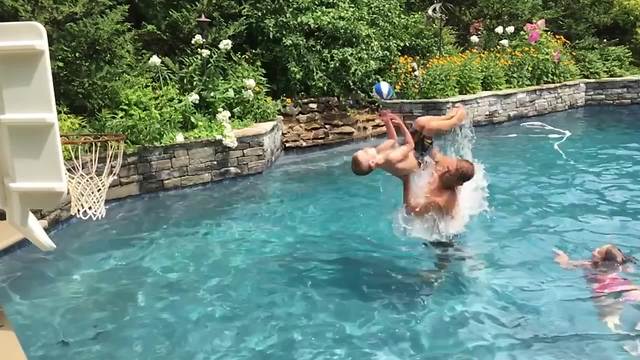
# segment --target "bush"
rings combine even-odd
[[[104,132],[122,133],[127,135],[127,143],[131,145],[154,145],[175,142],[176,134],[184,129],[194,128],[201,119],[196,112],[188,98],[181,94],[175,86],[167,84],[161,87],[154,87],[145,80],[133,79],[128,79],[122,83],[117,104],[112,110],[105,110],[98,116],[98,124]]]
[[[597,79],[600,78],[621,76],[628,75],[631,71],[632,53],[626,46],[605,46],[593,44],[589,45],[579,44],[575,51],[575,58],[581,76],[585,78]]]
[[[130,70],[134,52],[134,34],[130,26],[126,21],[128,6],[109,0],[84,1],[78,2],[74,0],[48,1],[38,2],[37,6],[30,0],[9,0],[0,2],[0,21],[37,21],[43,24],[48,32],[54,82],[58,102],[67,106],[70,112],[92,116],[98,113],[104,108],[110,106],[116,95],[115,81]]]
[[[507,85],[506,69],[507,61],[503,59],[495,54],[490,53],[488,54],[480,54],[480,71],[482,75],[482,89],[488,91],[503,90]]]
[[[425,56],[434,54],[438,47],[437,26],[426,24],[423,15],[405,11],[403,0],[337,1],[312,2],[301,0],[293,0],[285,2],[271,2],[257,1],[245,10],[245,14],[254,21],[248,28],[256,34],[259,54],[267,70],[267,74],[278,94],[317,96],[322,95],[348,95],[352,93],[369,93],[371,87],[401,53]]]

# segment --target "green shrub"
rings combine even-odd
[[[575,60],[581,77],[597,79],[599,78],[623,76],[628,75],[632,70],[631,64],[633,60],[631,51],[626,46],[605,46],[594,43],[579,43],[575,50]]]
[[[459,94],[457,78],[458,73],[456,64],[452,62],[442,62],[436,61],[428,65],[424,75],[420,95],[422,98],[442,98],[454,96]]]
[[[480,60],[477,54],[468,52],[462,56],[462,60],[458,63],[457,70],[457,87],[460,95],[473,94],[482,91],[482,85],[483,75],[481,72]]]
[[[480,72],[482,76],[482,90],[489,91],[501,90],[505,88],[507,79],[505,72],[506,68],[506,62],[493,54],[487,54],[489,55],[482,54],[480,64]]]
[[[92,116],[111,105],[116,95],[115,82],[124,74],[129,73],[134,51],[134,33],[130,25],[126,20],[129,7],[120,2],[111,0],[80,1],[72,0],[47,0],[35,2],[27,0],[8,0],[0,2],[0,21],[37,21],[43,24],[48,32],[54,82],[58,102],[67,106],[70,112]]]
[[[104,110],[98,117],[98,123],[104,132],[122,133],[127,135],[127,142],[131,145],[154,145],[175,142],[176,134],[187,129],[195,128],[202,119],[196,112],[188,98],[180,93],[176,87],[168,84],[160,88],[152,86],[143,80],[128,79],[122,83],[117,104],[112,110]]]

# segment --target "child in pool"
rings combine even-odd
[[[620,271],[628,271],[627,265],[637,262],[635,258],[627,255],[614,245],[608,244],[595,249],[590,260],[573,261],[563,251],[554,249],[556,262],[562,267],[566,269],[582,268],[588,271],[586,276],[594,294],[593,298],[597,305],[601,320],[613,331],[620,331],[620,318],[625,302],[640,302],[640,287],[620,275]],[[609,295],[613,295],[617,298],[612,299]]]

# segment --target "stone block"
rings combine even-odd
[[[176,149],[173,154],[175,158],[187,157],[188,155],[188,150],[186,149]]]
[[[238,158],[237,164],[246,164],[260,160],[260,157],[258,156],[246,156],[244,157]],[[234,158],[233,160],[235,160]],[[264,159],[264,156],[263,157]]]
[[[205,173],[209,173],[211,170],[215,169],[218,162],[219,161],[211,161],[211,162],[195,164],[189,166],[187,172],[189,176],[197,175]]]
[[[157,180],[164,180],[179,177],[185,175],[187,171],[186,168],[180,168],[176,169],[171,169],[163,170],[144,175],[143,178],[145,181],[152,180],[150,181]]]
[[[326,137],[330,133],[325,129],[320,129],[312,132],[312,139],[321,139]]]
[[[178,157],[171,159],[171,166],[172,168],[176,168],[185,167],[189,165],[190,161],[189,157],[185,156],[183,157]]]
[[[342,135],[352,135],[356,133],[356,130],[352,127],[348,126],[345,126],[334,129],[333,128],[330,132],[331,134]]]
[[[310,114],[298,115],[296,118],[296,119],[299,123],[303,123],[314,122],[320,120],[321,117],[319,113],[308,113]]]
[[[141,175],[143,175],[147,174],[151,172],[151,165],[148,163],[140,163],[138,164],[137,165],[137,173]]]
[[[264,159],[259,161],[251,162],[248,165],[248,173],[252,174],[262,172],[266,169],[267,163]]]
[[[233,150],[228,152],[228,158],[231,159],[235,158],[240,157],[243,155],[243,151],[241,150]]]
[[[215,151],[214,147],[211,146],[207,147],[202,147],[190,149],[188,151],[188,155],[190,159],[190,163],[202,162],[201,160],[209,161],[213,160],[215,155]]]
[[[315,122],[311,122],[313,123],[305,123],[303,127],[305,131],[315,130],[320,129],[324,127],[323,124]]]
[[[243,151],[243,154],[246,156],[253,156],[260,155],[264,154],[264,149],[261,147],[258,147],[254,148],[250,148]]]
[[[207,173],[198,175],[190,176],[186,176],[182,178],[181,179],[181,186],[185,187],[186,186],[190,186],[198,184],[206,183],[211,181],[211,174]]]
[[[167,160],[172,158],[173,156],[172,152],[168,154],[164,154],[153,156],[147,156],[142,159],[150,162],[154,162],[162,160]]]
[[[133,176],[125,177],[121,177],[119,178],[120,182],[120,185],[125,185],[142,181],[143,177],[140,175],[131,175]]]
[[[119,173],[119,177],[129,177],[137,174],[137,166],[135,165],[129,165],[125,166],[121,166]]]
[[[224,168],[220,170],[217,170],[213,171],[211,175],[213,180],[215,181],[238,176],[242,174],[242,171],[237,167],[231,167],[227,168]]]
[[[170,189],[178,188],[181,186],[182,178],[171,178],[173,179],[168,179],[163,181],[163,188],[167,190]]]
[[[151,171],[154,172],[166,170],[171,169],[172,165],[172,164],[171,160],[166,159],[164,160],[154,161],[150,163]]]
[[[135,184],[139,184],[140,193],[146,193],[159,191],[163,189],[163,183],[160,179],[156,181],[144,181],[140,183],[133,183]]]

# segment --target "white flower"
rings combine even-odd
[[[419,77],[420,76],[420,72],[417,70],[413,72],[413,74],[415,77]]]
[[[193,104],[195,104],[199,103],[200,98],[198,94],[194,93],[192,93],[187,96],[187,97],[189,101]]]
[[[412,69],[415,71],[419,70],[418,69],[418,66],[416,62],[412,62],[411,65]]]
[[[252,90],[245,90],[247,91],[243,91],[243,95],[246,99],[251,100],[254,98],[254,94]]]
[[[175,137],[175,141],[178,143],[181,143],[185,141],[184,135],[181,133],[177,133]]]
[[[195,45],[202,45],[204,43],[204,39],[203,38],[200,34],[196,34],[191,41],[192,44]]]
[[[217,112],[216,118],[217,120],[224,123],[229,121],[231,117],[231,113],[230,112],[226,110],[218,109],[218,114]]]
[[[256,81],[253,79],[245,79],[244,81],[244,85],[247,90],[253,90],[256,86]]]
[[[214,138],[216,140],[222,140],[223,138],[223,136],[219,135],[215,135]]]
[[[202,49],[198,50],[201,56],[205,58],[209,56],[211,54],[210,50],[206,49]]]
[[[152,66],[158,66],[160,65],[162,61],[158,56],[154,54],[150,59],[149,58],[148,64]]]
[[[228,136],[225,136],[223,140],[223,144],[228,147],[230,148],[234,148],[238,146],[237,139],[232,135]]]
[[[509,26],[505,29],[508,35],[509,34],[513,34],[515,31],[515,27],[513,26]]]
[[[479,43],[480,39],[478,36],[474,35],[469,38],[469,40],[473,43],[475,44]]]
[[[225,95],[228,97],[234,97],[235,95],[235,93],[233,89],[229,89],[226,93]]]
[[[494,29],[495,33],[502,35],[504,32],[504,27],[502,26],[498,26],[498,27]]]
[[[225,39],[220,42],[218,46],[221,50],[230,50],[232,47],[232,41],[228,39]]]
[[[505,39],[504,39],[500,41],[499,40],[499,44],[503,46],[504,47],[509,47],[509,40]]]

